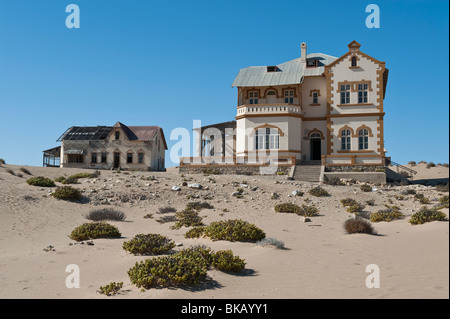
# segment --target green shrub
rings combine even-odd
[[[442,221],[447,220],[447,218],[446,214],[442,212],[435,208],[428,208],[424,206],[417,212],[412,215],[409,221],[412,225],[414,225],[423,224],[427,222],[438,221]]]
[[[26,182],[30,185],[36,186],[47,187],[55,187],[55,183],[50,179],[40,176],[36,177],[32,177],[28,179],[27,180]]]
[[[203,226],[202,219],[199,215],[197,211],[193,209],[186,209],[184,210],[176,213],[177,223],[171,228],[175,229],[179,229],[184,226],[186,227],[197,226]]]
[[[404,196],[402,195],[395,195],[394,198],[398,200],[404,200]]]
[[[238,256],[234,256],[233,252],[230,250],[222,250],[215,252],[212,256],[212,261],[211,265],[217,269],[221,271],[228,272],[232,272],[236,273],[240,272],[244,269],[246,264],[244,260],[240,259]]]
[[[351,206],[358,203],[357,202],[357,201],[351,198],[343,198],[345,199],[341,199],[341,204],[345,207]]]
[[[239,272],[243,270],[246,262],[233,254],[230,250],[214,252],[210,249],[203,246],[194,246],[169,256],[157,257],[136,263],[128,272],[130,281],[138,287],[142,287],[148,289],[155,287],[191,287],[200,283],[206,279],[207,270],[214,267],[222,271]]]
[[[375,232],[371,224],[371,223],[366,220],[358,218],[354,219],[350,219],[344,222],[344,228],[348,234],[362,233],[369,234],[375,234]]]
[[[295,211],[296,214],[301,216],[308,217],[318,216],[319,214],[318,215],[319,210],[315,207],[314,206],[310,206],[303,204],[302,204],[297,211]]]
[[[313,195],[314,196],[319,197],[330,196],[330,194],[324,189],[320,186],[317,186],[309,190],[309,194]]]
[[[174,215],[165,215],[155,220],[159,223],[161,223],[176,222],[178,220],[176,216]]]
[[[205,227],[204,232],[205,236],[208,237],[214,241],[219,240],[235,241],[246,242],[255,242],[260,240],[266,237],[265,233],[259,228],[254,225],[240,219],[236,220],[232,220],[220,221],[213,222],[208,226]]]
[[[438,199],[441,204],[447,204],[448,207],[449,201],[449,195],[445,195],[443,196]]]
[[[82,241],[90,239],[105,238],[120,238],[121,234],[118,229],[118,228],[114,226],[104,222],[94,222],[90,223],[85,223],[77,227],[73,230],[68,237],[76,241]]]
[[[169,256],[157,257],[145,260],[135,264],[135,266],[129,269],[128,273],[131,283],[135,284],[138,288],[143,288],[148,289],[156,287],[177,287],[194,286],[200,283],[206,279],[207,271],[207,267],[189,257],[178,254]]]
[[[132,239],[123,243],[123,249],[128,251],[133,254],[138,255],[158,255],[163,254],[175,247],[175,243],[170,239],[168,237],[157,234],[138,234]]]
[[[185,237],[186,238],[199,238],[203,236],[204,232],[204,226],[196,226],[198,227],[194,227],[186,232]]]
[[[388,222],[393,221],[391,220],[401,219],[405,217],[399,210],[391,208],[389,208],[385,210],[381,210],[370,214],[370,221],[373,222],[379,222],[383,221]]]
[[[292,203],[280,203],[282,204],[277,204],[274,208],[274,209],[276,212],[285,213],[295,213],[301,208],[297,205]]]
[[[347,206],[347,211],[350,213],[357,213],[362,212],[365,207],[363,204],[357,202],[349,206]]]
[[[78,183],[78,179],[77,178],[69,177],[59,176],[61,177],[55,178],[55,182],[58,182],[64,184],[76,184]]]
[[[111,282],[111,283],[105,286],[100,286],[98,293],[106,295],[108,296],[116,294],[123,286],[123,282],[115,283],[117,282]]]
[[[372,186],[368,184],[364,184],[360,186],[360,189],[364,192],[371,192],[372,190]]]
[[[191,210],[193,209],[199,211],[203,209],[214,209],[214,207],[210,204],[207,202],[188,202],[186,206],[186,210]]]
[[[126,214],[121,211],[117,210],[113,208],[102,208],[100,209],[96,209],[91,211],[85,215],[85,218],[94,221],[101,221],[105,220],[118,221],[122,221],[126,219]]]
[[[78,189],[71,186],[64,186],[62,187],[58,187],[51,195],[56,198],[64,200],[74,201],[78,201],[81,200],[81,191]]]
[[[68,177],[74,179],[91,178],[93,174],[91,173],[87,173],[88,172],[84,173],[80,173],[74,174]]]
[[[436,167],[435,163],[431,162],[429,162],[426,167],[428,168],[435,167]]]
[[[429,204],[431,203],[429,198],[427,197],[421,197],[420,199],[419,197],[419,202],[422,204]]]

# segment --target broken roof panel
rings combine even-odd
[[[76,140],[103,140],[108,136],[112,129],[112,127],[102,126],[98,126],[96,127],[72,127],[67,130],[61,136],[57,141]]]

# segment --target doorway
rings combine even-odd
[[[115,151],[114,156],[114,166],[112,167],[116,168],[119,168],[120,166],[120,153],[116,153]]]
[[[311,138],[310,141],[310,154],[311,160],[321,160],[321,138]]]

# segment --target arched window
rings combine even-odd
[[[341,149],[344,150],[350,150],[351,148],[351,132],[349,129],[345,129],[340,132],[341,134]]]
[[[357,67],[357,60],[356,56],[353,56],[351,59],[351,66],[353,67]]]
[[[321,139],[322,137],[320,133],[313,133],[310,135],[310,139]]]
[[[256,150],[273,149],[279,149],[279,138],[280,134],[278,129],[270,128],[262,128],[257,130],[256,129],[255,140],[255,146]]]
[[[361,150],[367,150],[368,148],[368,141],[369,133],[368,129],[360,129],[358,132],[358,149]]]
[[[272,90],[271,90],[267,92],[267,95],[277,95],[276,91]]]

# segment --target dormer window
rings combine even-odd
[[[278,69],[277,66],[267,66],[267,72],[277,72]]]
[[[311,67],[318,67],[319,63],[317,59],[308,59],[306,63],[306,65],[308,68]]]

